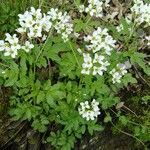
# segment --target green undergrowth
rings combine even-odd
[[[18,133],[26,127],[31,128],[42,137],[40,140],[43,144],[49,144],[55,149],[69,150],[74,148],[79,141],[86,135],[90,136],[96,133],[103,133],[109,126],[114,134],[123,134],[133,139],[134,143],[133,148],[141,148],[146,149],[149,147],[150,137],[150,81],[149,77],[150,73],[149,60],[149,48],[145,39],[144,41],[144,36],[149,33],[149,27],[142,28],[143,24],[138,26],[133,20],[129,25],[125,18],[125,14],[130,10],[123,7],[130,7],[132,3],[122,7],[119,2],[111,2],[111,9],[105,10],[105,13],[111,13],[113,7],[118,8],[122,10],[119,15],[111,20],[103,19],[92,18],[88,13],[79,13],[79,5],[83,3],[87,6],[87,1],[83,2],[79,0],[75,1],[62,1],[57,5],[56,1],[50,1],[46,0],[40,1],[20,1],[15,0],[3,1],[1,0],[0,7],[0,21],[0,33],[1,39],[4,39],[6,33],[15,34],[15,29],[19,27],[18,14],[23,13],[32,6],[36,8],[40,7],[45,14],[52,7],[58,7],[62,12],[67,11],[71,17],[74,28],[73,32],[80,34],[76,38],[72,32],[68,41],[64,42],[61,35],[57,33],[53,26],[44,43],[41,38],[29,39],[35,47],[28,53],[20,49],[17,56],[14,59],[9,56],[5,57],[1,51],[0,58],[0,107],[1,123],[6,122],[5,117],[11,116],[11,120],[16,123],[18,121],[22,123],[17,126],[21,127]],[[111,55],[105,55],[105,57],[110,63],[107,71],[101,75],[89,73],[85,74],[81,72],[85,71],[83,67],[84,58],[84,54],[89,52],[92,59],[96,53],[90,53],[86,48],[87,42],[85,42],[83,37],[92,34],[98,27],[102,28],[107,28],[109,33],[116,42],[117,47],[113,47]],[[97,100],[100,114],[89,120],[80,113],[79,109],[83,103],[87,101],[91,104],[92,100]],[[117,66],[116,71],[120,70],[118,66],[126,63],[130,66],[124,69],[125,73],[121,77],[118,82],[113,79],[115,73],[109,73]],[[28,38],[25,34],[19,36],[22,45]],[[121,24],[124,28],[118,33],[116,26]],[[11,140],[15,140],[16,136],[12,136]],[[1,146],[7,146],[7,141],[6,143]]]

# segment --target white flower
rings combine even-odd
[[[98,67],[94,66],[93,69],[93,75],[96,75],[98,72]]]
[[[131,64],[128,59],[125,63],[124,61],[125,69],[130,69],[132,65]]]
[[[53,24],[54,27],[57,32],[58,33],[62,35],[62,40],[63,38],[64,42],[67,42],[69,39],[69,35],[72,33],[73,29],[73,24],[71,22],[71,18],[68,14],[67,16],[67,12],[65,12],[63,13],[58,11],[58,9],[53,9],[53,8],[47,13],[50,19],[52,20]]]
[[[5,41],[7,41],[11,44],[18,43],[18,38],[17,38],[15,33],[12,37],[9,33],[4,34],[6,35],[6,37]]]
[[[145,38],[148,42],[147,45],[150,46],[150,36],[146,36]]]
[[[132,14],[127,14],[127,16],[125,18],[126,22],[129,24],[132,22],[133,16]]]
[[[83,68],[81,72],[81,74],[85,74],[89,75],[90,73],[90,69],[88,68]]]
[[[12,50],[10,47],[9,49],[5,50],[4,55],[5,56],[12,56],[10,57],[15,58],[17,55],[18,54],[17,49]]]
[[[5,41],[1,40],[0,41],[0,51],[4,51],[4,56],[12,56],[10,57],[15,58],[18,53],[18,51],[21,47],[19,43],[19,39],[18,39],[16,34],[12,35],[12,36],[8,33],[4,34],[6,35],[6,37]]]
[[[84,5],[80,5],[79,8],[79,12],[81,13],[85,11],[85,6]]]
[[[31,7],[31,9],[30,14],[36,17],[36,19],[41,19],[42,17],[41,9],[37,9],[37,10],[33,7]]]
[[[28,41],[26,41],[24,46],[22,46],[22,49],[26,51],[27,52],[29,52],[33,47],[34,49],[34,45],[32,44]]]
[[[47,12],[47,13],[52,21],[56,20],[58,15],[58,9],[56,8],[57,9],[51,8],[50,11]]]
[[[134,3],[135,3],[131,9],[133,15],[136,23],[139,25],[143,23],[145,23],[145,27],[146,27],[150,26],[150,4],[146,3],[145,5],[144,2],[141,0],[135,0]]]
[[[101,62],[102,64],[105,57],[101,55],[99,55],[96,53],[94,58],[93,63],[97,63],[97,62],[101,64]]]
[[[98,103],[94,98],[93,100],[90,104],[88,101],[82,102],[81,102],[79,107],[78,110],[80,115],[88,121],[91,120],[95,120],[96,119],[99,114],[100,116],[100,110],[98,106],[99,105],[99,101]]]
[[[95,53],[99,51],[103,51],[108,55],[110,55],[112,50],[114,50],[112,49],[116,47],[115,46],[116,41],[114,40],[113,39],[108,33],[108,29],[105,28],[103,29],[99,27],[98,26],[97,30],[94,31],[92,35],[87,35],[89,36],[84,37],[85,42],[89,42],[88,46],[87,44],[86,47],[89,51],[93,51],[93,53]]]
[[[44,34],[42,37],[42,41],[45,41],[47,39],[47,35]]]
[[[110,1],[111,0],[105,0],[104,6],[107,7],[111,6],[109,5]]]
[[[106,70],[107,72],[107,66],[111,65],[110,64],[106,59],[105,55],[111,55],[111,51],[115,48],[115,42],[116,42],[108,33],[108,29],[103,29],[99,27],[91,34],[93,35],[89,35],[85,37],[84,36],[84,41],[88,43],[88,44],[84,46],[92,53],[90,57],[90,53],[83,54],[84,60],[83,64],[82,65],[83,70],[80,72],[83,74],[88,74],[92,73],[94,75],[99,74],[101,76],[103,75]],[[104,55],[101,55],[102,53]],[[101,54],[99,54],[100,52]],[[87,61],[88,60],[90,61]]]
[[[19,27],[21,28],[17,28],[16,30],[18,33],[22,33],[21,34],[26,32],[26,28],[24,27]]]
[[[93,16],[98,17],[102,17],[103,15],[103,9],[102,8],[103,2],[99,0],[88,0],[88,6],[84,9],[86,13],[89,13],[93,18]],[[82,4],[81,7],[83,7]]]
[[[92,67],[92,59],[89,53],[83,53],[84,63],[88,65],[88,67]]]
[[[92,59],[90,55],[91,54],[85,53],[83,53],[84,63],[82,64],[82,68],[83,68],[81,72],[83,74],[90,74],[90,71],[93,65],[92,63]]]
[[[29,38],[33,38],[42,37],[42,32],[41,34],[42,30],[42,27],[40,26],[35,25],[37,26],[33,27],[31,27],[30,26],[29,33],[27,34]]]
[[[49,32],[52,26],[52,22],[50,20],[48,15],[47,17],[44,13],[44,17],[40,20],[37,21],[37,24],[41,24],[39,25],[42,26],[43,30],[47,32]]]
[[[123,25],[121,24],[115,28],[118,30],[116,31],[121,32],[123,29]]]
[[[0,40],[0,51],[4,51],[5,49],[5,44],[4,40]]]
[[[93,70],[93,75],[99,74],[101,77],[103,75],[104,71],[107,71],[107,66],[111,65],[110,64],[109,62],[104,59],[106,59],[103,55],[99,55],[96,53],[95,52],[93,63],[93,67],[94,65]]]
[[[116,68],[115,68],[111,71],[110,72],[111,76],[112,74],[112,80],[113,84],[116,83],[121,83],[121,79],[127,72],[126,68],[127,69],[126,61],[124,64],[117,64]]]
[[[74,32],[74,35],[77,39],[80,35],[80,34],[76,32]]]
[[[30,11],[26,11],[24,14],[20,14],[18,15],[19,17],[19,23],[21,27],[15,30],[20,33],[21,33],[21,34],[26,32],[29,38],[40,38],[38,37],[42,38],[43,37],[43,33],[48,32],[46,33],[50,32],[51,26],[52,28],[52,23],[50,16],[43,13],[42,15],[41,10],[42,9],[37,9],[37,10],[33,7],[32,6]]]
[[[82,54],[83,53],[81,49],[79,47],[77,50],[79,54]]]

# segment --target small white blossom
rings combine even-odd
[[[45,41],[47,39],[47,35],[44,34],[42,37],[42,41]]]
[[[108,66],[111,64],[107,61],[106,61],[104,56],[102,55],[98,55],[97,52],[94,56],[93,65],[94,63],[93,71],[93,75],[99,74],[101,77],[103,75],[104,71],[107,71],[107,66]]]
[[[85,11],[85,6],[84,5],[80,5],[79,8],[79,12],[81,13]]]
[[[7,49],[4,53],[4,56],[12,56],[10,57],[15,58],[16,57],[18,53],[16,49],[13,50],[11,48]]]
[[[16,34],[12,35],[12,36],[8,33],[4,34],[6,35],[6,37],[5,41],[1,40],[0,43],[0,51],[4,51],[4,56],[12,56],[10,57],[15,58],[18,53],[18,49],[19,51],[21,49],[21,45],[19,43],[19,39],[18,39]]]
[[[29,52],[33,47],[34,49],[34,45],[32,44],[28,41],[26,41],[24,46],[22,46],[22,49],[26,51],[27,52]]]
[[[81,72],[83,74],[88,74],[89,76],[90,72],[90,71],[93,65],[92,63],[92,59],[90,55],[91,54],[85,53],[83,53],[84,64],[83,62],[82,67],[83,68]]]
[[[124,29],[122,24],[120,24],[120,25],[116,27],[117,31],[120,32]]]
[[[146,36],[145,38],[148,42],[147,43],[148,46],[150,46],[150,36]]]
[[[121,79],[127,72],[126,68],[127,70],[127,66],[124,64],[117,64],[116,68],[112,69],[112,71],[110,71],[110,75],[111,74],[113,78],[112,79],[113,84],[116,83],[121,83]]]
[[[0,51],[4,51],[5,49],[5,44],[4,40],[0,40]]]
[[[78,110],[80,115],[88,121],[91,120],[95,120],[98,116],[98,115],[102,114],[100,112],[99,106],[98,108],[99,102],[97,102],[94,98],[93,100],[90,104],[88,101],[82,102],[81,102],[79,107]]]
[[[80,35],[80,34],[76,32],[74,32],[74,35],[77,39]]]
[[[98,17],[102,17],[103,15],[103,7],[102,9],[103,2],[99,0],[88,0],[88,7],[85,8],[85,12],[88,13],[93,17],[93,16]]]
[[[111,6],[109,5],[110,1],[111,0],[105,0],[104,6],[107,7]]]
[[[52,20],[53,24],[54,27],[57,32],[58,33],[62,35],[62,40],[63,38],[64,42],[67,42],[69,39],[69,35],[72,33],[73,29],[73,24],[71,22],[71,18],[68,14],[67,16],[67,12],[65,12],[63,13],[58,11],[58,9],[53,9],[53,8],[48,12],[47,13],[47,14],[51,20]]]
[[[57,19],[58,13],[58,9],[56,8],[57,9],[51,8],[50,11],[47,12],[48,15],[52,21],[55,21]]]
[[[77,50],[79,54],[82,54],[83,53],[81,49],[79,47]]]

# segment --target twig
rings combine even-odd
[[[140,142],[144,147],[145,148],[146,148],[145,144],[139,139],[135,136],[131,134],[124,131],[123,131],[115,126],[113,122],[110,123],[114,126],[115,130],[116,129],[120,132],[133,138]]]
[[[136,113],[129,108],[127,106],[123,105],[124,108],[131,112],[137,117],[138,117]]]
[[[5,142],[3,146],[0,148],[4,150],[5,149],[7,149],[5,147],[11,140],[17,136],[17,135],[23,128],[27,123],[26,121],[21,127],[9,140]]]
[[[139,77],[140,78],[141,78],[144,83],[146,83],[150,88],[150,85],[141,75],[135,65],[133,65],[134,68],[136,73]]]

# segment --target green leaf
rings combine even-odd
[[[128,118],[124,116],[120,116],[119,118],[119,122],[120,120],[123,125],[127,125],[128,121]]]
[[[89,123],[88,126],[88,130],[91,136],[92,134],[93,136],[93,132],[96,131],[103,131],[104,129],[101,125],[93,123]]]
[[[21,77],[25,76],[27,72],[26,60],[24,54],[21,58],[20,63],[20,67]]]
[[[44,91],[40,91],[38,95],[37,96],[37,104],[42,103],[40,102],[44,102],[45,98],[45,94]]]
[[[150,67],[146,65],[144,59],[146,56],[145,54],[137,52],[136,52],[132,55],[131,56],[131,61],[133,64],[137,63],[143,70],[147,75],[150,75]]]
[[[4,74],[9,78],[7,80],[6,78],[5,84],[6,88],[8,86],[12,86],[17,82],[18,78],[19,71],[18,66],[15,62],[12,62],[12,63],[9,70],[6,70],[8,71]]]
[[[51,91],[48,91],[46,94],[46,100],[50,107],[55,108],[56,106],[56,104],[54,98],[52,96]]]
[[[84,24],[83,20],[80,19],[76,19],[74,20],[75,26],[74,28],[75,32],[80,32],[84,27],[85,22]]]
[[[104,122],[107,123],[112,121],[112,116],[111,118],[110,114],[106,114],[108,115],[104,118]]]
[[[136,78],[132,77],[132,74],[128,73],[126,74],[125,75],[122,79],[122,83],[127,87],[128,83],[133,83],[131,84],[137,83],[137,82]]]

